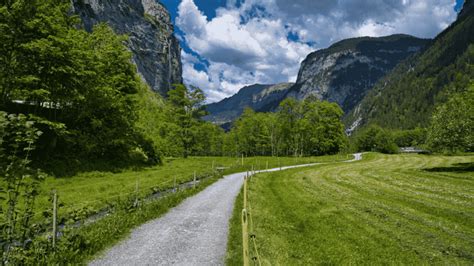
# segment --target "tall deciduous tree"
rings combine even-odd
[[[380,127],[376,125],[372,125],[368,127],[357,133],[355,140],[356,150],[361,151],[373,151],[385,153],[397,153],[398,149],[391,134],[387,130]]]
[[[138,107],[132,97],[138,90],[141,85],[131,58],[131,54],[125,46],[126,37],[116,35],[111,28],[103,24],[96,26],[91,34],[80,28],[80,19],[70,15],[70,0],[10,0],[1,2],[0,13],[0,109],[12,113],[34,114],[51,122],[66,125],[49,127],[45,131],[42,142],[41,156],[50,159],[78,158],[85,159],[109,159],[113,157],[115,161],[128,160],[131,150],[147,150],[148,159],[156,159],[149,142],[137,129],[135,125]],[[54,125],[48,122],[43,125]]]
[[[433,114],[431,126],[428,131],[428,142],[432,148],[439,151],[460,152],[470,152],[474,151],[474,85],[472,85],[466,92],[460,93],[452,97],[444,104],[438,107],[434,114]]]
[[[174,89],[168,92],[169,109],[168,110],[170,119],[175,126],[174,128],[177,132],[176,136],[180,145],[181,145],[183,158],[187,158],[192,153],[192,146],[195,139],[193,135],[193,130],[198,124],[198,119],[202,117],[206,113],[203,104],[205,97],[201,89],[195,88],[188,90],[183,84],[176,84]]]

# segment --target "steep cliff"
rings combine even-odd
[[[246,107],[251,108],[256,111],[273,111],[284,98],[288,90],[294,83],[280,83],[282,84],[270,85],[254,84],[240,89],[238,93],[228,98],[226,98],[219,102],[210,104],[207,106],[207,110],[210,114],[203,119],[214,122],[218,124],[223,124],[231,122],[238,118]]]
[[[173,34],[174,29],[170,19],[170,15],[164,6],[156,0],[72,0],[73,4],[73,12],[80,16],[86,30],[90,31],[95,24],[102,22],[109,24],[118,34],[126,34],[130,37],[128,45],[133,54],[133,59],[141,76],[153,90],[165,95],[170,88],[171,84],[182,82],[182,69],[180,55],[180,47],[178,41]]]
[[[326,49],[319,50],[308,55],[306,59],[302,62],[296,83],[290,90],[287,96],[303,99],[312,94],[320,99],[338,103],[346,113],[352,110],[363,98],[379,79],[388,73],[401,61],[419,51],[427,44],[429,40],[421,39],[406,35],[393,35],[380,38],[366,37],[347,39],[334,44]]]
[[[376,82],[388,73],[400,62],[422,50],[431,41],[401,34],[378,38],[368,37],[355,38],[344,40],[334,44],[328,48],[319,50],[308,55],[301,65],[296,84],[287,83],[274,85],[254,85],[242,88],[236,95],[225,99],[220,102],[208,105],[209,114],[205,119],[221,124],[235,120],[242,112],[245,107],[249,107],[256,111],[275,111],[282,100],[289,97],[293,97],[300,100],[312,95],[320,99],[338,103],[347,114],[356,106],[373,87]]]

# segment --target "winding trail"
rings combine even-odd
[[[226,251],[229,221],[232,214],[235,200],[243,184],[243,180],[246,173],[242,172],[225,176],[199,193],[187,199],[163,216],[147,223],[133,230],[129,238],[108,250],[103,256],[91,262],[90,265],[223,265]],[[317,165],[322,163],[314,163],[256,171],[256,173],[278,171],[293,168]],[[354,154],[354,159],[345,162],[355,161],[362,159],[362,154]]]

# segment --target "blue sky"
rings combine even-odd
[[[183,77],[186,84],[201,87],[205,92],[210,103],[235,94],[241,87],[257,83],[270,84],[295,81],[301,61],[311,52],[328,46],[335,42],[346,38],[362,36],[381,36],[399,33],[409,34],[423,38],[432,38],[455,20],[456,14],[462,6],[463,0],[285,0],[160,0],[169,10],[175,25],[175,32],[182,46]]]

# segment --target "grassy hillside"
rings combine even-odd
[[[463,10],[456,21],[436,37],[428,48],[419,55],[409,59],[397,66],[391,73],[381,80],[354,111],[348,115],[346,122],[347,126],[360,119],[362,124],[376,123],[385,127],[410,129],[419,126],[423,127],[428,125],[435,106],[446,101],[451,94],[467,89],[474,75],[474,16],[473,1],[467,1]]]
[[[338,163],[314,167],[310,169],[298,169],[255,176],[249,184],[250,211],[261,260],[265,265],[368,264],[412,264],[460,264],[471,265],[474,261],[474,155],[453,157],[413,155],[384,155],[371,153],[364,155],[363,161],[348,163]],[[227,265],[241,265],[242,249],[240,217],[242,200],[240,196],[232,219],[227,258]]]

